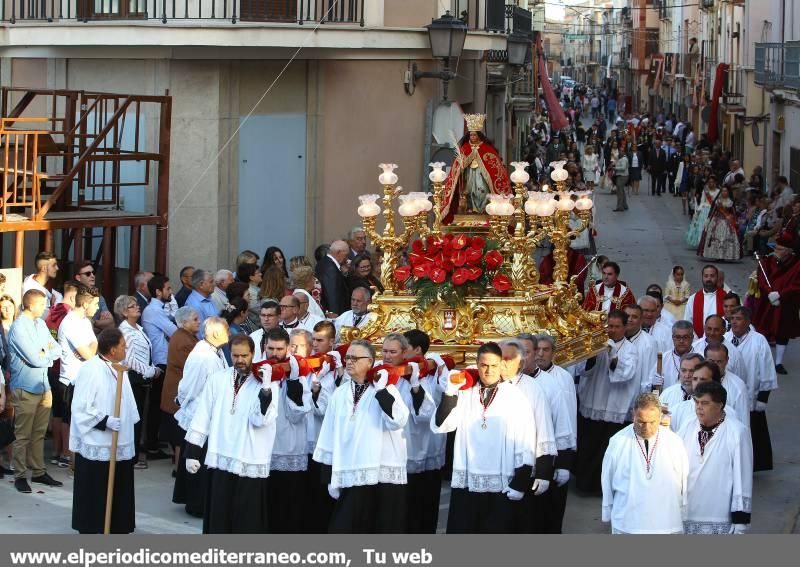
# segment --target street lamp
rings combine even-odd
[[[513,33],[507,37],[507,52],[509,65],[516,67],[521,67],[526,63],[531,46],[531,41],[528,36],[517,33]]]
[[[419,71],[415,62],[413,63],[405,80],[405,89],[408,95],[413,94],[416,81],[422,78],[437,78],[443,82],[443,99],[447,101],[449,81],[456,78],[456,74],[450,70],[450,60],[460,58],[464,45],[467,33],[467,27],[463,21],[453,16],[448,11],[442,16],[434,20],[427,26],[433,59],[441,59],[443,64],[443,71]]]

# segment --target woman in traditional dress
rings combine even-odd
[[[684,278],[685,272],[683,266],[674,266],[665,287],[664,307],[678,320],[683,319],[686,304],[690,295],[692,294],[689,284]]]
[[[742,252],[741,243],[739,239],[736,215],[729,188],[723,186],[714,202],[707,223],[696,253],[703,258],[711,260],[727,260],[736,261],[741,259]]]
[[[590,144],[586,144],[585,152],[581,159],[581,165],[583,172],[584,181],[587,185],[587,189],[592,190],[599,181],[600,175],[600,169],[598,160],[598,156],[594,152],[594,147]]]
[[[686,236],[686,243],[688,247],[696,249],[700,242],[706,222],[709,216],[712,205],[719,194],[719,190],[716,183],[716,177],[710,176],[703,191],[699,204],[696,208]]]

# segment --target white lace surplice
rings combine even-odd
[[[352,385],[350,380],[344,380],[330,398],[314,453],[313,460],[332,467],[331,485],[337,488],[371,485],[380,483],[395,484],[405,484],[407,479],[406,467],[407,453],[403,429],[409,417],[408,409],[395,386],[388,386],[386,390],[394,399],[391,418],[383,411],[376,397],[376,389],[372,386],[367,387],[354,410]]]

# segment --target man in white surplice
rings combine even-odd
[[[389,384],[389,373],[385,370],[378,371],[375,381],[368,381],[367,377],[376,359],[374,348],[368,340],[353,340],[345,357],[346,371],[345,378],[330,398],[313,457],[322,467],[322,480],[328,484],[329,495],[336,500],[329,528],[330,533],[402,533],[406,528],[406,515],[407,449],[403,431],[409,416],[409,411],[396,386]]]
[[[610,438],[629,423],[632,404],[640,390],[636,347],[625,338],[625,327],[628,318],[624,311],[616,310],[611,312],[607,320],[608,348],[578,367],[580,378],[578,389],[579,408],[578,447],[576,462],[576,483],[579,490],[590,493],[599,493],[602,459]]]
[[[772,391],[778,388],[776,369],[770,348],[766,337],[751,327],[751,312],[748,308],[740,307],[731,311],[731,329],[725,336],[730,345],[729,349],[739,354],[742,361],[738,373],[746,385],[750,412],[750,425],[754,455],[754,471],[772,470],[772,451],[766,415],[767,404]]]
[[[654,339],[642,330],[642,308],[638,305],[633,304],[625,306],[624,310],[628,316],[625,331],[626,338],[636,347],[638,353],[637,360],[638,366],[637,371],[641,392],[647,392],[652,390],[656,376],[658,347]]]
[[[740,352],[729,343],[725,338],[725,323],[722,317],[717,315],[711,315],[706,320],[704,327],[705,335],[693,343],[692,350],[704,356],[706,348],[711,345],[725,344],[728,349],[729,357],[728,370],[741,376],[743,365],[743,361]]]
[[[688,508],[684,525],[686,534],[743,534],[749,529],[751,513],[752,491],[752,447],[749,432],[745,426],[725,410],[726,390],[714,381],[698,384],[693,394],[696,417],[684,425],[679,433],[688,454],[689,464],[688,491]]]
[[[682,320],[676,322],[671,329],[672,348],[662,353],[662,380],[663,382],[662,391],[680,382],[680,365],[682,357],[686,354],[691,352],[694,335],[691,323]]]
[[[715,363],[719,367],[721,374],[721,384],[726,391],[726,413],[734,415],[749,431],[750,409],[747,392],[747,387],[742,379],[728,370],[728,350],[731,346],[719,345],[717,346],[711,346],[706,349],[706,360]]]
[[[480,346],[477,353],[477,378],[469,388],[458,371],[452,371],[431,426],[435,433],[457,432],[455,436],[450,505],[447,523],[447,533],[513,533],[518,531],[515,521],[524,495],[532,486],[534,472],[536,439],[535,423],[528,402],[517,387],[501,380],[502,350],[496,343],[488,342]],[[549,483],[543,479],[538,479],[538,484],[545,489]]]
[[[683,533],[683,521],[687,503],[688,458],[681,438],[666,427],[660,425],[662,412],[657,395],[651,393],[639,394],[634,405],[634,423],[618,432],[611,440],[603,460],[602,475],[602,521],[611,523],[612,534],[670,534]]]

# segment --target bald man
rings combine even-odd
[[[322,286],[321,302],[325,310],[338,316],[349,309],[349,296],[347,284],[343,270],[346,266],[350,246],[343,240],[337,240],[331,243],[328,254],[317,263],[316,270],[316,275]]]

